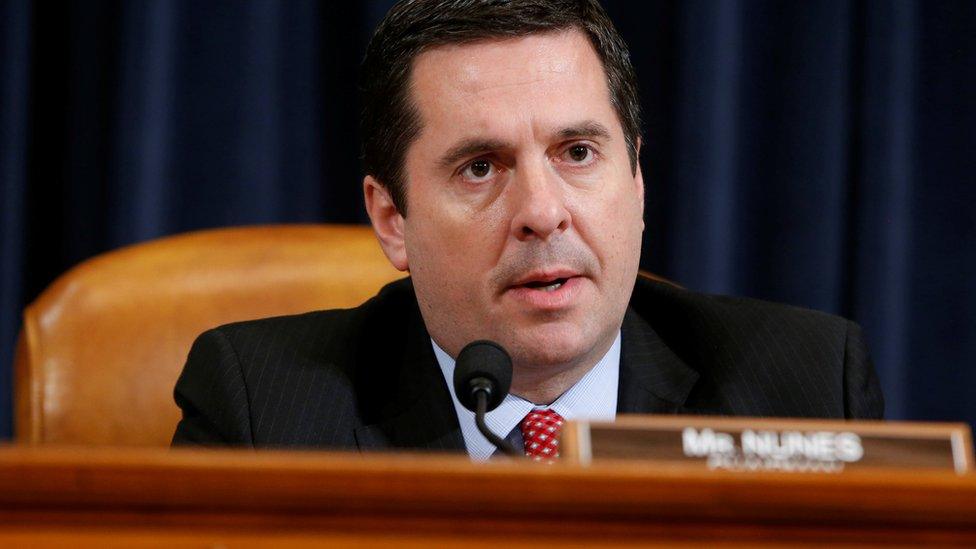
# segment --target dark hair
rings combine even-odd
[[[466,43],[495,38],[506,38],[576,28],[586,33],[601,60],[607,76],[611,102],[622,124],[633,171],[637,165],[637,144],[640,133],[640,111],[635,72],[630,62],[628,48],[604,10],[596,0],[404,0],[397,3],[378,26],[368,46],[362,66],[359,85],[363,102],[361,117],[362,153],[365,171],[386,187],[401,214],[406,215],[406,193],[403,168],[407,149],[421,129],[419,115],[411,100],[409,80],[414,59],[425,50],[440,45]]]

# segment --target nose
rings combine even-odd
[[[538,165],[521,164],[523,169],[518,173],[512,198],[514,206],[514,214],[512,218],[512,233],[519,240],[541,239],[546,240],[567,230],[571,223],[571,214],[567,207],[563,185],[559,177],[541,163]]]

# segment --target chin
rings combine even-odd
[[[579,326],[574,326],[569,329],[558,329],[524,330],[509,341],[503,344],[512,356],[513,363],[520,366],[541,367],[567,365],[575,362],[591,352],[598,343],[594,337],[586,337],[583,330]]]

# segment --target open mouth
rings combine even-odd
[[[551,292],[559,289],[569,279],[565,278],[556,278],[549,280],[532,281],[522,285],[528,288],[547,292]]]

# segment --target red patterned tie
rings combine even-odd
[[[532,411],[523,419],[520,425],[524,443],[525,454],[533,460],[550,463],[559,457],[559,437],[564,420],[559,414],[551,410]]]

